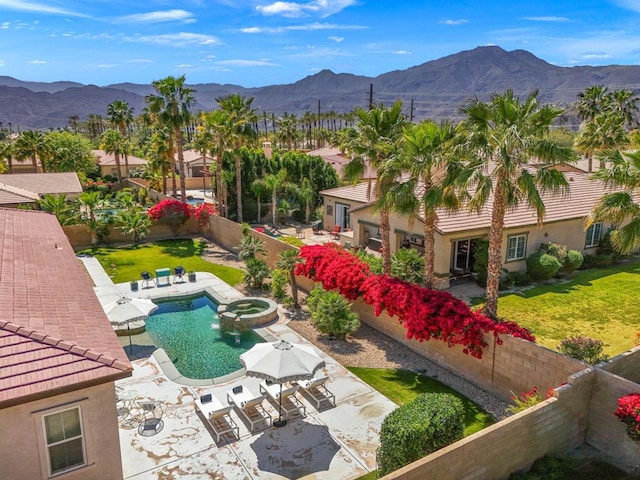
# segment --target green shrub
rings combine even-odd
[[[488,262],[488,250],[489,242],[486,240],[481,240],[476,242],[476,248],[474,257],[475,261],[473,269],[476,275],[476,281],[478,285],[482,287],[486,287],[487,276]]]
[[[573,478],[569,476],[576,473],[574,462],[568,457],[560,457],[544,456],[535,461],[528,473],[514,473],[509,476],[509,480],[564,480],[568,478]]]
[[[579,360],[592,365],[608,360],[608,355],[602,353],[604,345],[603,341],[587,337],[577,336],[575,337],[570,337],[563,340],[558,347],[559,351],[565,355]]]
[[[322,293],[317,293],[313,299],[311,305],[308,300],[308,303],[311,314],[311,322],[318,331],[327,335],[343,339],[349,334],[355,331],[360,327],[360,323],[358,315],[350,310],[350,302],[336,291],[326,291],[322,290]]]
[[[510,288],[514,286],[525,286],[529,284],[530,280],[529,276],[525,272],[513,271],[509,271],[506,275],[501,281],[500,287]]]
[[[585,255],[583,263],[581,267],[582,269],[599,268],[606,268],[614,264],[614,256],[611,254],[598,254],[596,255]]]
[[[300,248],[300,247],[304,246],[304,242],[300,239],[292,236],[282,236],[277,239],[289,245]]]
[[[448,445],[457,441],[463,437],[464,421],[464,408],[462,402],[454,396],[449,394],[425,393],[387,415],[382,424],[380,434],[380,445],[377,451],[378,477],[383,476]]]
[[[540,249],[546,253],[558,259],[561,264],[564,264],[567,254],[567,249],[566,245],[549,242],[549,243],[541,245]]]
[[[548,280],[555,276],[562,266],[558,259],[551,255],[546,253],[542,250],[538,250],[529,256],[526,261],[527,265],[527,273],[532,279],[540,281]]]
[[[289,279],[289,275],[287,271],[282,269],[274,269],[271,273],[271,280],[270,287],[271,293],[276,299],[280,299],[286,296],[287,292],[287,288]]]
[[[569,250],[564,261],[563,266],[563,270],[568,273],[574,272],[580,268],[584,261],[584,257],[583,257],[582,253],[576,250]]]

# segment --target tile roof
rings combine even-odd
[[[92,383],[100,383],[131,375],[132,368],[93,290],[92,284],[82,264],[77,258],[55,216],[42,212],[0,208],[0,343],[0,408],[61,392],[76,389]]]
[[[115,155],[108,153],[103,150],[92,150],[93,155],[98,159],[98,165],[103,166],[116,165]],[[131,155],[128,155],[128,162],[129,166],[136,166],[145,165],[148,163],[146,159]],[[120,160],[121,164],[121,168],[125,166],[124,156],[121,156]]]
[[[0,183],[0,205],[16,204],[23,203],[34,203],[41,198],[39,194],[3,183]]]
[[[199,152],[195,150],[190,149],[190,150],[183,150],[183,156],[185,163],[192,163],[196,162],[202,163],[203,155]],[[215,159],[207,155],[206,160],[207,163],[214,163]],[[176,152],[175,157],[176,161],[179,159]]]
[[[319,156],[326,162],[333,166],[339,177],[342,177],[342,172],[345,165],[349,163],[352,160],[345,156],[338,147],[326,146],[307,152],[307,155],[312,156]],[[376,176],[375,170],[367,166],[361,178],[375,178]]]
[[[59,194],[82,193],[82,188],[76,172],[54,172],[52,173],[34,173],[12,174],[4,174],[0,175],[0,183],[35,193],[40,195],[49,194]]]

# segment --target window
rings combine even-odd
[[[48,455],[51,474],[60,473],[85,464],[83,439],[79,408],[73,408],[61,412],[45,416],[44,421]]]
[[[333,206],[331,205],[326,205],[326,213],[328,216],[332,216],[333,214]]]
[[[602,223],[594,223],[587,229],[585,247],[587,248],[594,247],[598,245],[601,237],[602,227]]]
[[[521,260],[525,258],[526,242],[527,236],[523,234],[524,235],[520,235],[508,237],[507,256],[507,261]]]

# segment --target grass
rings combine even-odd
[[[440,382],[429,377],[406,370],[398,369],[378,369],[355,367],[347,367],[350,371],[372,387],[398,405],[402,405],[411,401],[421,394],[426,392],[437,393],[448,393],[454,395],[462,401],[465,411],[464,424],[465,422],[464,436],[468,436],[481,430],[494,423],[492,417],[471,400]]]
[[[103,247],[88,249],[77,252],[79,254],[89,254],[95,256],[115,283],[127,282],[133,280],[139,280],[141,272],[148,271],[153,274],[157,268],[173,268],[177,266],[183,266],[187,272],[192,271],[197,271],[213,273],[228,284],[233,286],[242,283],[244,275],[242,270],[205,261],[200,256],[206,247],[206,242],[194,239],[175,239],[155,242],[126,247]]]
[[[557,283],[541,285],[521,292],[504,294],[499,298],[498,313],[500,317],[511,320],[528,329],[535,335],[537,343],[555,351],[563,339],[573,336],[585,336],[604,341],[604,353],[614,356],[635,346],[637,334],[640,330],[640,303],[637,299],[637,293],[640,289],[640,259],[632,259],[628,262],[601,269],[592,269],[575,272],[570,280]]]

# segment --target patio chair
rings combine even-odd
[[[306,408],[298,398],[296,394],[300,387],[298,384],[282,389],[282,395],[281,392],[280,384],[264,382],[260,383],[260,392],[267,395],[272,403],[278,408],[280,404],[280,396],[282,396],[282,410],[284,413],[284,417],[288,420],[294,416],[306,417]]]
[[[185,269],[181,266],[176,266],[178,267],[174,267],[174,283],[178,282],[178,278],[181,282],[184,282]]]
[[[256,395],[249,390],[245,386],[239,385],[227,392],[227,399],[228,403],[236,407],[240,415],[249,423],[251,433],[255,430],[257,425],[264,423],[266,425],[264,428],[271,426],[272,418],[270,414],[263,408],[262,403],[265,398],[265,394]]]
[[[341,237],[340,236],[339,234],[341,230],[341,226],[339,225],[335,225],[332,230],[331,233],[332,237],[337,240]]]
[[[213,430],[217,444],[226,433],[232,434],[235,438],[239,438],[239,428],[230,415],[233,405],[223,406],[221,402],[211,394],[207,394],[195,399],[195,404],[196,410],[202,414]]]
[[[302,227],[300,226],[296,226],[295,229],[295,234],[296,238],[300,239],[305,238],[305,233]]]
[[[153,278],[151,273],[147,271],[143,271],[145,272],[141,272],[142,283],[141,288],[149,287],[149,282],[154,279]]]
[[[149,436],[157,434],[163,429],[164,423],[162,419],[163,413],[161,403],[157,401],[138,401],[137,404],[141,412],[141,419],[138,428],[138,433],[143,436]]]
[[[336,407],[335,399],[335,395],[329,391],[325,384],[330,377],[325,376],[320,377],[316,377],[309,380],[299,381],[296,383],[299,385],[303,392],[307,394],[319,410],[323,402],[327,402],[332,406]]]

